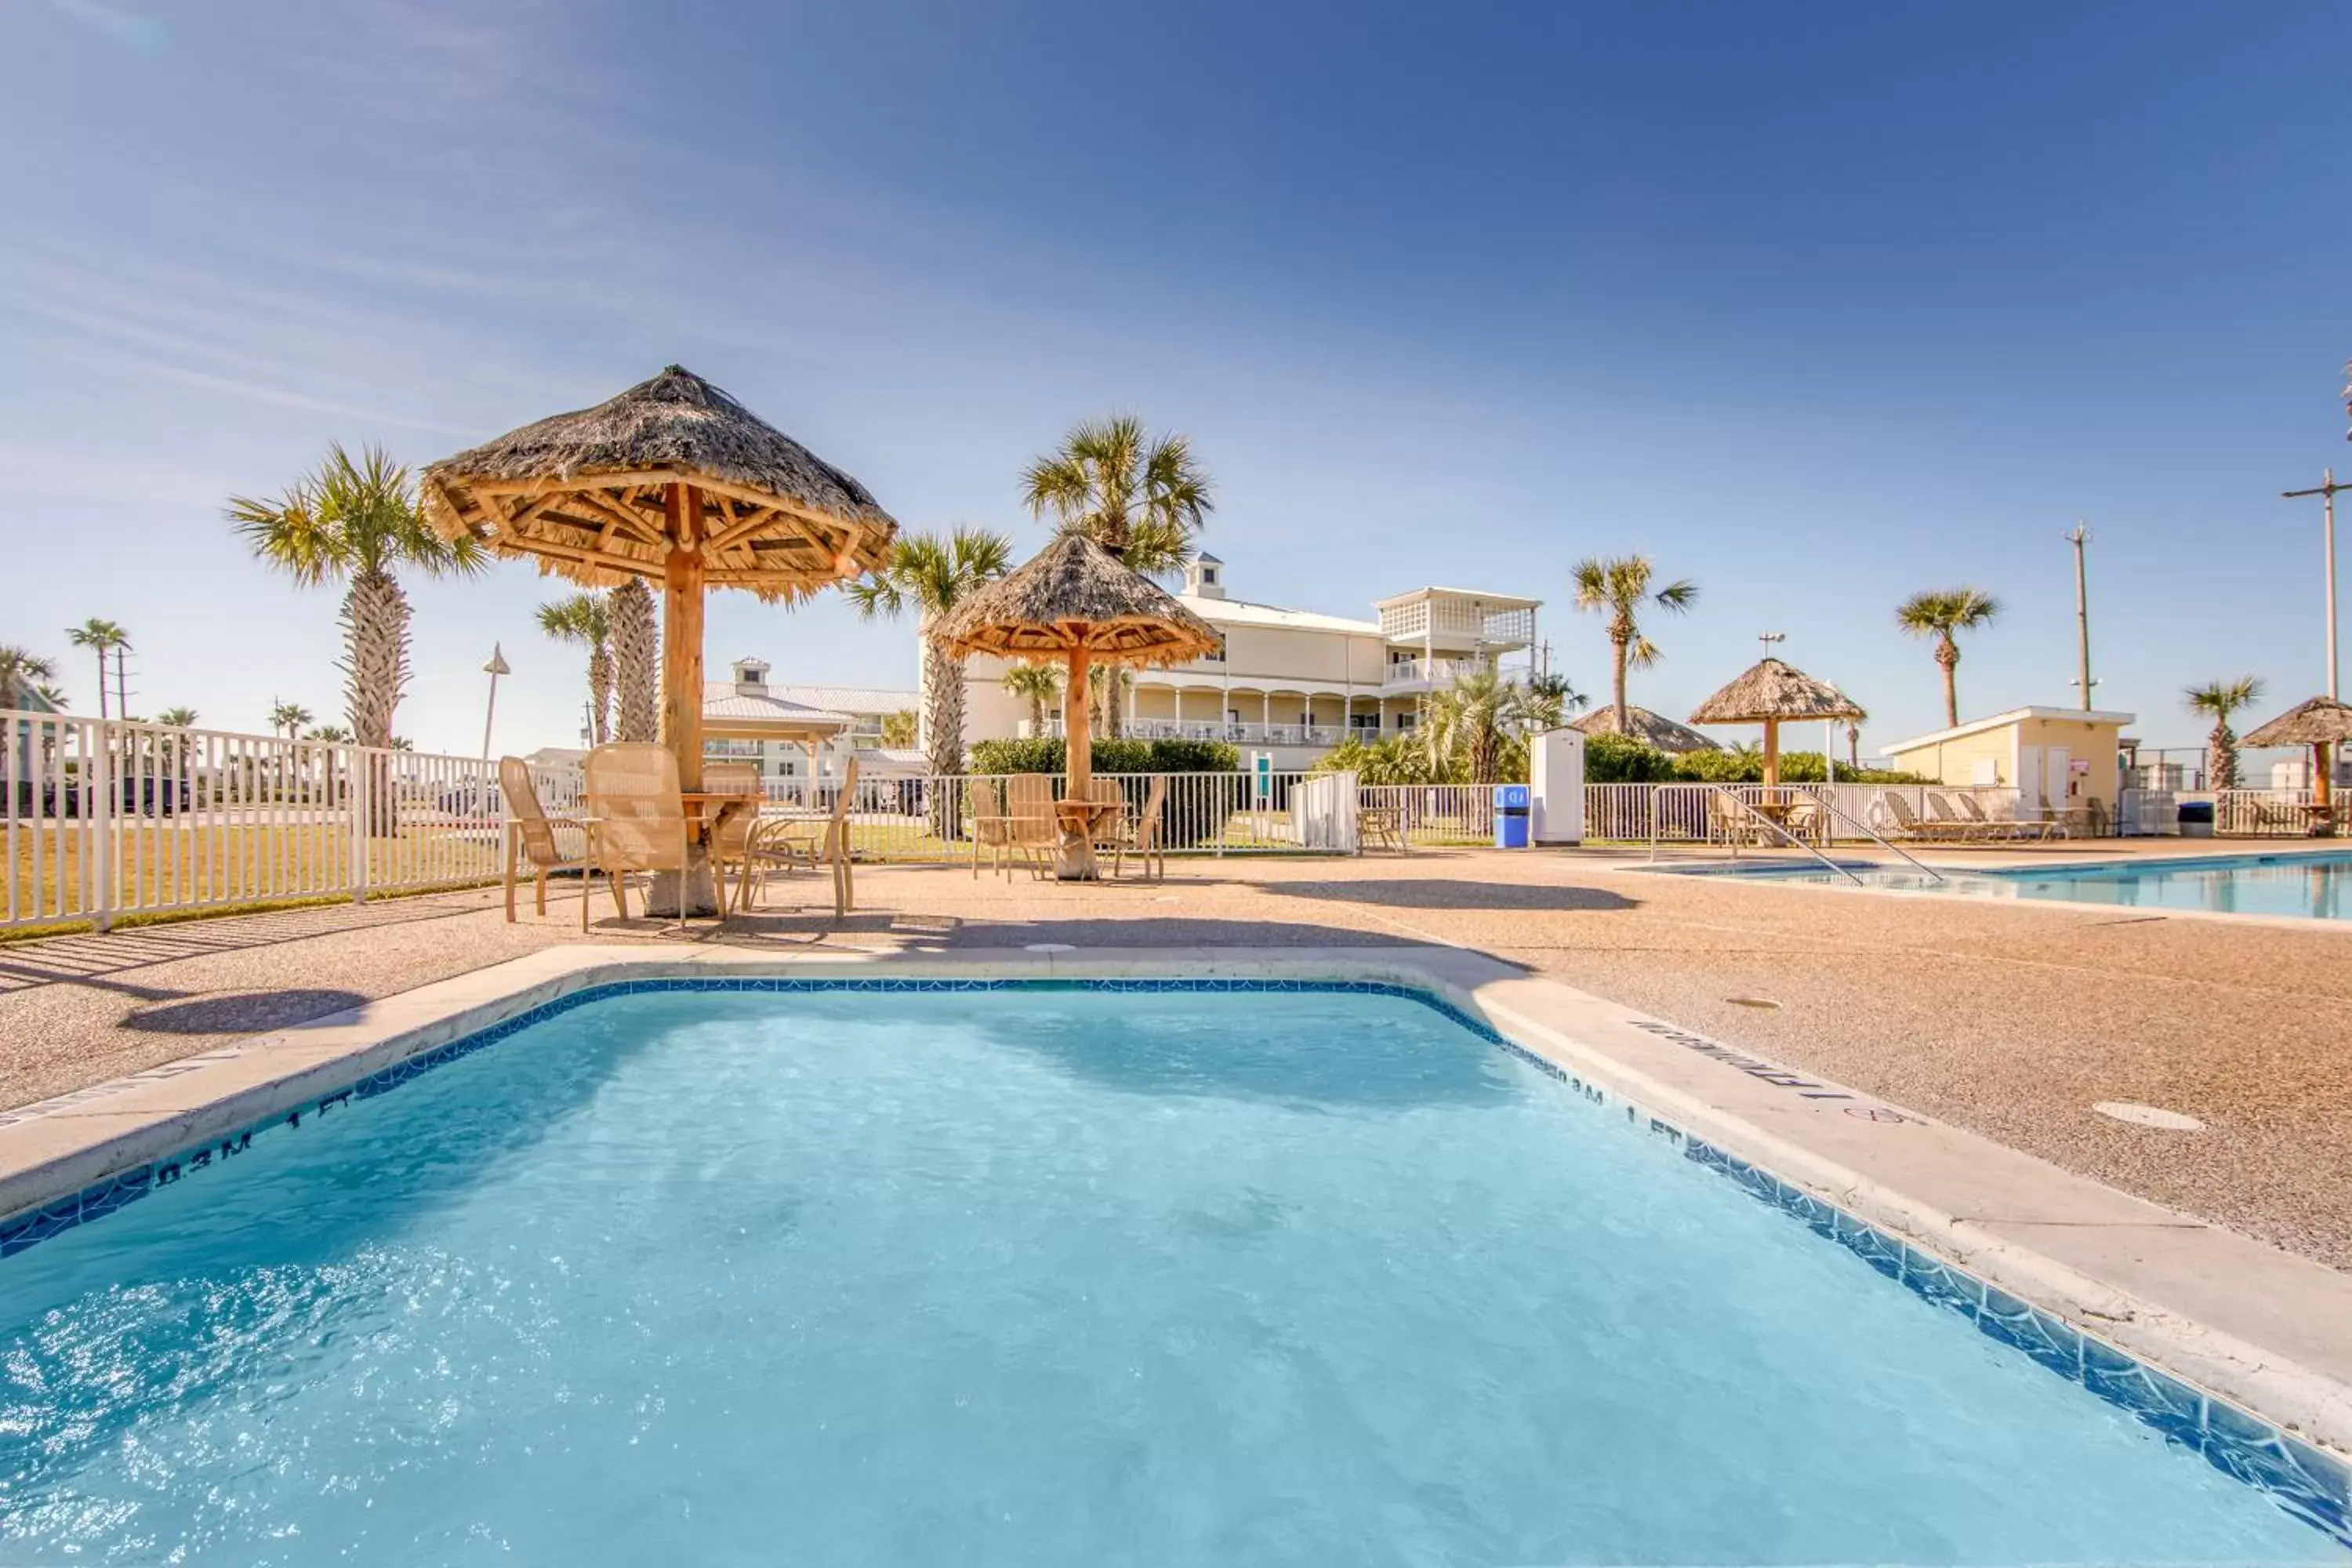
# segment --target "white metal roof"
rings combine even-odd
[[[2121,727],[2137,721],[2137,713],[2029,705],[1910,739],[1887,742],[1881,749],[1888,755],[1940,743],[2029,721],[2060,721]]]
[[[858,716],[884,715],[919,708],[919,697],[917,690],[771,683],[766,689],[773,697],[800,705]]]
[[[847,728],[856,721],[851,713],[793,700],[777,695],[777,688],[765,694],[746,694],[730,683],[707,683],[702,711],[705,721],[751,721],[821,730]]]
[[[1541,607],[1544,600],[1517,596],[1483,590],[1473,590],[1442,586],[1427,586],[1377,601],[1375,607],[1381,609],[1441,595],[1475,601],[1491,607],[1533,609]]]
[[[1377,623],[1258,604],[1246,601],[1181,594],[1178,598],[1184,606],[1213,624],[1219,624],[1338,632],[1377,637],[1382,633]]]

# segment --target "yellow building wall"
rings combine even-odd
[[[2013,757],[2014,726],[2005,726],[1945,742],[1933,742],[1909,751],[1889,752],[1895,766],[1948,785],[1966,786],[1982,782],[1978,771],[1979,762],[1990,758],[1993,764],[1992,783],[2011,787],[2018,785]]]
[[[2036,718],[2023,721],[2016,727],[2020,747],[2063,748],[2068,752],[2070,763],[2089,763],[2087,772],[2074,772],[2069,785],[2069,801],[2095,798],[2111,808],[2116,804],[2120,784],[2117,746],[2119,729],[2116,725],[2075,721]]]

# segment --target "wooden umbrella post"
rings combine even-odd
[[[1763,782],[1769,787],[1777,787],[1780,782],[1780,769],[1778,721],[1767,718],[1763,722]]]
[[[1086,800],[1091,787],[1090,652],[1081,645],[1071,649],[1067,660],[1068,672],[1064,693],[1064,725],[1066,740],[1066,801]],[[1074,831],[1072,817],[1059,817],[1060,837],[1055,870],[1059,880],[1098,879],[1089,831],[1082,825]]]
[[[701,791],[703,761],[702,716],[705,573],[699,533],[700,498],[692,486],[674,481],[665,488],[665,510],[669,546],[664,563],[662,736],[676,759],[681,790],[692,794]],[[649,912],[665,915],[708,915],[717,911],[716,891],[704,846],[695,843],[681,910],[680,881],[675,873],[658,873],[646,897]]]
[[[2333,795],[2333,747],[2331,742],[2322,742],[2314,744],[2315,770],[2315,801],[2317,807],[2315,831],[2322,836],[2332,836],[2334,831]]]

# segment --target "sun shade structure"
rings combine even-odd
[[[1769,656],[1706,700],[1690,716],[1691,724],[1762,724],[1764,734],[1764,784],[1779,784],[1779,725],[1785,721],[1858,720],[1866,716],[1861,707],[1833,687]]]
[[[1084,798],[1091,783],[1088,670],[1096,663],[1165,667],[1216,653],[1223,641],[1212,626],[1166,591],[1080,533],[1065,533],[1014,572],[972,595],[940,624],[936,633],[957,654],[988,653],[1031,660],[1056,658],[1069,668],[1063,696],[1066,757],[1066,799]],[[1092,851],[1082,841],[1059,868],[1066,877],[1093,876]]]
[[[701,784],[702,601],[706,587],[738,588],[770,601],[792,601],[881,565],[898,528],[863,485],[757,417],[724,391],[676,365],[595,407],[545,418],[425,468],[420,479],[426,521],[446,535],[469,534],[500,555],[537,558],[542,571],[593,586],[618,584],[633,575],[659,581],[665,590],[663,733],[688,792]]]
[[[1643,708],[1629,705],[1630,738],[1660,751],[1675,754],[1722,749],[1713,738]],[[1619,734],[1614,705],[1597,708],[1573,721],[1570,727],[1589,735]]]
[[[2248,747],[2310,746],[2315,761],[2315,807],[2320,817],[2323,832],[2333,818],[2332,780],[2334,746],[2352,740],[2352,706],[2322,695],[2309,700],[2244,735],[2239,744]]]

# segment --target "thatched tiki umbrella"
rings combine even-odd
[[[1781,722],[1864,718],[1864,710],[1832,685],[1811,677],[1776,658],[1768,657],[1706,700],[1690,716],[1691,724],[1760,723],[1763,728],[1763,783],[1776,786],[1779,783],[1779,727]]]
[[[2323,834],[2333,832],[2333,752],[2335,745],[2352,740],[2352,706],[2324,696],[2311,699],[2246,734],[2239,744],[2247,747],[2309,746],[2313,752],[2315,774],[2314,812],[2315,830]]]
[[[1064,661],[1068,672],[1063,694],[1066,764],[1066,799],[1084,799],[1091,781],[1088,672],[1095,663],[1166,667],[1216,652],[1222,641],[1211,626],[1171,595],[1084,535],[1067,531],[1012,574],[975,592],[940,623],[937,633],[956,654],[989,653],[1034,661],[1048,658]],[[1096,876],[1092,848],[1080,835],[1075,844],[1066,838],[1056,872],[1067,880]]]
[[[535,557],[543,571],[591,586],[615,585],[635,577],[660,581],[664,589],[662,737],[676,756],[683,789],[698,791],[702,772],[703,602],[706,586],[745,588],[767,601],[790,601],[877,567],[887,554],[898,526],[864,487],[754,416],[723,391],[676,365],[598,406],[547,418],[425,468],[420,479],[426,521],[446,535],[470,534],[501,555]]]

